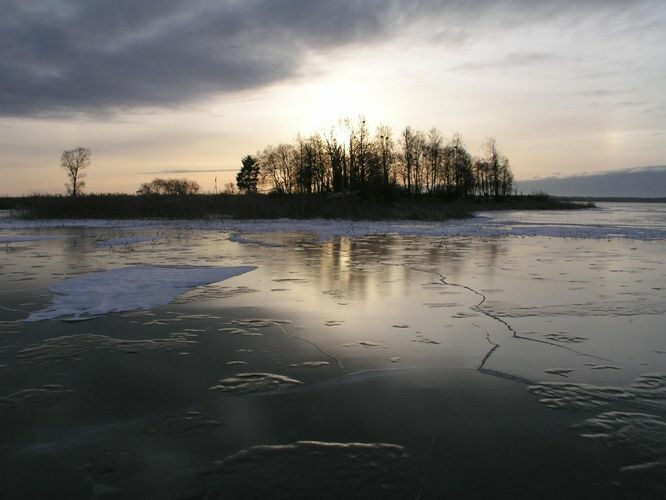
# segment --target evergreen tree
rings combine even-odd
[[[247,155],[241,159],[242,166],[236,177],[236,183],[239,190],[244,193],[256,193],[257,191],[260,170],[259,163],[256,158],[250,155]]]

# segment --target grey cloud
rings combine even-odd
[[[451,1],[437,0],[227,0],[189,0],[0,0],[0,115],[9,116],[90,113],[100,113],[138,106],[173,106],[181,103],[204,99],[212,94],[256,88],[297,76],[309,51],[321,51],[390,39],[411,26],[426,27],[440,34],[440,42],[454,46],[470,36],[470,29],[479,18],[498,18],[497,25],[511,26],[569,12],[579,13],[596,9],[627,8],[625,3],[614,0],[554,3],[544,0]],[[512,64],[529,64],[528,60],[514,60]]]
[[[578,92],[576,94],[586,97],[613,97],[622,96],[636,92],[637,89],[634,88],[630,89],[600,89],[590,90]]]
[[[489,61],[464,63],[453,68],[455,70],[460,70],[475,71],[502,68],[510,68],[530,66],[558,60],[560,56],[548,53],[513,53],[496,60]]]
[[[96,110],[126,106],[165,106],[206,97],[212,93],[248,89],[279,81],[296,75],[308,50],[324,49],[362,41],[367,42],[389,36],[393,28],[397,2],[343,0],[339,1],[308,0],[231,0],[215,3],[207,1],[153,0],[62,0],[58,2],[10,0],[0,3],[3,16],[0,20],[0,115],[24,115]]]

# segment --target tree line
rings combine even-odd
[[[396,137],[389,126],[381,125],[371,134],[364,118],[360,116],[357,120],[345,119],[340,124],[341,136],[333,130],[304,137],[298,134],[294,143],[267,147],[253,155],[245,156],[236,178],[237,188],[246,194],[264,189],[281,194],[302,193],[334,193],[348,191],[379,193],[400,189],[409,195],[436,194],[454,198],[474,196],[504,196],[512,194],[513,178],[508,158],[501,153],[494,138],[487,138],[480,156],[471,156],[458,133],[447,140],[436,127],[425,133],[407,126]]]

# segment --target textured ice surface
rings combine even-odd
[[[266,373],[239,373],[234,376],[220,380],[218,385],[210,387],[211,390],[236,394],[244,394],[269,392],[291,386],[303,384],[301,381],[281,375]]]
[[[223,425],[219,420],[203,414],[198,411],[192,410],[180,415],[172,416],[160,422],[152,424],[145,429],[144,433],[152,437],[183,438],[190,438],[201,434],[213,428],[218,428]]]
[[[27,408],[39,408],[48,407],[56,404],[69,395],[72,391],[64,388],[61,384],[48,384],[41,387],[22,390],[0,399],[0,408],[5,407],[13,407],[17,406]]]
[[[129,237],[109,238],[111,239],[101,240],[96,242],[96,246],[101,247],[129,246],[144,243],[154,243],[158,242],[162,238],[151,236],[127,236]]]
[[[634,480],[642,483],[641,488],[637,489],[634,483],[632,496],[649,484],[645,498],[661,498],[666,490],[666,481],[663,474],[666,464],[666,375],[661,373],[643,374],[629,386],[621,387],[607,387],[588,384],[562,383],[548,382],[529,387],[529,391],[539,396],[542,403],[552,408],[591,412],[603,410],[595,416],[584,420],[575,426],[583,437],[604,442],[611,447],[628,449],[637,453],[642,463],[628,464],[622,468],[622,473],[635,475]]]
[[[629,386],[621,387],[608,387],[582,383],[544,382],[528,387],[529,391],[538,396],[543,404],[555,409],[569,409],[590,411],[615,405],[628,405],[641,408],[657,408],[666,409],[666,373],[643,374]]]
[[[96,316],[112,312],[121,312],[142,309],[148,309],[169,303],[181,294],[192,288],[224,280],[254,270],[254,266],[220,267],[140,266],[132,266],[105,271],[85,274],[68,279],[53,286],[49,289],[56,294],[48,308],[31,313],[25,321],[36,321],[52,319],[65,316],[75,318]]]
[[[409,458],[404,448],[398,445],[381,443],[348,443],[300,441],[292,444],[251,447],[222,460],[200,478],[200,482],[185,498],[337,498],[413,498],[417,490],[408,482]]]
[[[354,498],[570,498],[660,498],[666,470],[663,450],[666,409],[662,376],[646,376],[632,384],[641,373],[665,371],[666,349],[663,327],[666,299],[665,240],[448,237],[388,236],[336,237],[296,231],[318,225],[312,221],[275,225],[270,233],[254,232],[266,221],[208,225],[190,221],[159,230],[43,229],[44,234],[77,234],[78,239],[9,246],[0,264],[2,279],[0,313],[0,444],[5,452],[0,469],[18,485],[59,481],[75,485],[63,468],[86,477],[100,498],[179,498],[193,481],[202,488],[181,498]],[[200,266],[259,266],[240,278],[190,289],[166,307],[106,315],[90,322],[23,322],[30,312],[50,305],[46,287],[68,277],[106,269],[185,264]],[[551,231],[559,225],[603,216],[603,211],[570,213],[500,214],[461,222],[398,224],[333,221],[321,224],[344,235],[367,230],[431,231],[434,236],[445,235],[448,228],[501,229],[539,221]],[[415,487],[390,490],[403,462],[396,453],[339,443],[396,443],[408,449]],[[149,234],[165,236],[158,244],[143,244],[126,251],[97,247],[97,241]],[[525,390],[543,380],[536,391],[545,402],[565,410],[552,411]],[[1,487],[7,498],[31,498],[20,491]],[[297,444],[314,438],[334,446]],[[40,234],[26,229],[12,234]],[[48,457],[48,467],[35,462]]]
[[[177,335],[170,338],[158,339],[125,340],[112,338],[108,336],[88,334],[79,334],[68,336],[50,338],[40,344],[26,348],[18,352],[17,357],[22,360],[36,363],[58,361],[68,359],[79,359],[95,351],[118,351],[132,354],[147,350],[160,349],[172,349],[188,347],[197,342]]]

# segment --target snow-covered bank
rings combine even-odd
[[[37,321],[65,317],[80,319],[110,313],[152,308],[169,303],[183,293],[192,288],[225,280],[257,269],[253,266],[221,267],[157,266],[132,266],[105,271],[90,273],[65,280],[51,287],[50,291],[56,294],[48,308],[31,313],[25,321]]]

